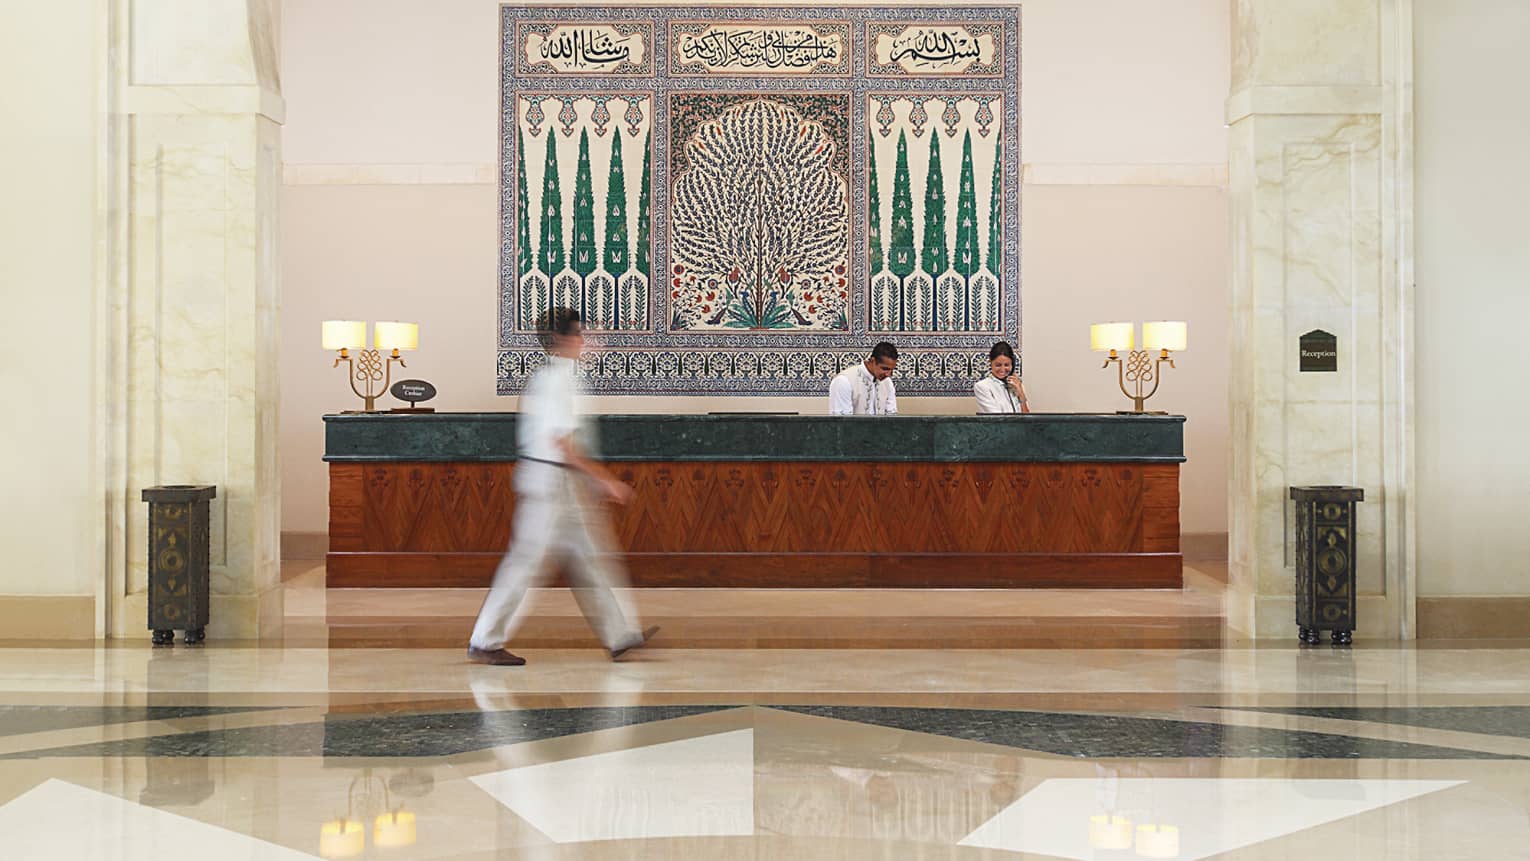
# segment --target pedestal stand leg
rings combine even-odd
[[[1321,643],[1321,634],[1318,630],[1304,627],[1299,627],[1299,638],[1301,642],[1306,645],[1315,645]]]
[[[1334,646],[1347,646],[1352,644],[1352,631],[1346,630],[1335,630],[1332,634],[1332,641]]]
[[[187,645],[196,645],[202,643],[205,639],[205,628],[186,629],[184,636],[184,643]]]
[[[172,645],[174,638],[174,630],[154,629],[152,636],[152,642],[154,646]]]

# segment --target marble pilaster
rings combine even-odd
[[[1256,637],[1294,637],[1292,516],[1287,487],[1308,484],[1348,484],[1366,489],[1358,526],[1360,637],[1412,637],[1413,623],[1411,486],[1411,0],[1234,0],[1233,92],[1228,99],[1232,326],[1229,622]],[[1315,328],[1338,335],[1338,373],[1299,373],[1297,337]]]
[[[112,637],[146,636],[146,510],[137,501],[139,488],[160,484],[214,484],[218,490],[212,506],[212,638],[252,638],[280,623],[276,368],[278,285],[276,254],[282,104],[275,58],[276,8],[272,0],[111,1],[105,109],[109,126],[107,185],[102,204],[109,264],[103,276],[106,377],[100,395],[108,427],[111,540],[104,629]]]

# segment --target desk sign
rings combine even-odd
[[[410,379],[397,382],[389,390],[393,397],[411,404],[408,408],[394,408],[392,412],[433,412],[433,408],[420,408],[419,403],[434,398],[437,393],[436,388],[428,381]]]
[[[1299,341],[1299,372],[1337,372],[1337,337],[1322,330],[1314,330],[1300,336]]]

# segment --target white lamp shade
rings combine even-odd
[[[377,816],[374,823],[374,845],[383,848],[398,848],[415,844],[417,837],[417,830],[415,814],[408,811],[398,811],[391,813],[386,813]]]
[[[1180,836],[1178,827],[1170,825],[1142,825],[1137,827],[1135,846],[1136,854],[1141,857],[1155,859],[1176,859],[1180,857]]]
[[[1113,350],[1122,351],[1131,351],[1134,346],[1134,325],[1128,321],[1123,323],[1104,323],[1091,325],[1090,330],[1091,350],[1098,352]]]
[[[337,820],[325,823],[321,828],[320,845],[320,856],[325,859],[356,857],[364,851],[365,833],[361,822],[349,820]]]
[[[1187,324],[1182,321],[1158,321],[1143,323],[1143,347],[1147,350],[1166,350],[1172,352],[1184,351],[1187,346]]]
[[[322,344],[324,350],[338,350],[352,348],[364,348],[366,344],[366,325],[364,321],[331,320],[322,322]]]
[[[380,350],[390,350],[413,351],[418,349],[418,324],[384,321],[379,321],[374,324],[374,346]]]

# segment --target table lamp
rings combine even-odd
[[[342,362],[347,364],[349,382],[354,393],[364,401],[364,412],[376,412],[375,401],[390,385],[392,364],[396,362],[402,367],[407,367],[400,352],[418,350],[418,324],[390,321],[380,321],[373,324],[373,349],[367,349],[366,322],[360,321],[330,320],[322,323],[322,344],[324,349],[339,351],[333,367],[339,367]],[[384,349],[390,353],[385,357],[381,354]]]
[[[1133,413],[1145,413],[1144,402],[1155,394],[1161,380],[1161,366],[1166,362],[1170,368],[1175,367],[1171,353],[1187,349],[1187,324],[1181,321],[1156,321],[1143,323],[1142,350],[1135,349],[1134,324],[1129,322],[1093,324],[1090,328],[1091,350],[1109,353],[1102,368],[1116,362],[1118,368],[1118,385],[1123,393],[1134,402]]]

